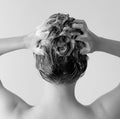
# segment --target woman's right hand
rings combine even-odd
[[[26,35],[24,39],[26,48],[29,49],[31,49],[34,53],[39,55],[40,54],[42,53],[41,49],[40,48],[39,49],[37,45],[39,44],[41,40],[46,39],[46,38],[49,34],[49,29],[48,31],[50,24],[49,26],[50,21],[51,23],[55,21],[55,18],[53,18],[45,20],[45,22],[43,22],[40,26],[36,27],[36,29],[30,33]]]

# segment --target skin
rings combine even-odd
[[[36,106],[35,106],[28,104],[19,97],[6,89],[3,85],[1,81],[0,84],[0,119],[53,119],[119,119],[120,115],[120,85],[118,85],[115,89],[104,95],[99,98],[91,104],[86,106],[77,101],[75,95],[75,89],[76,83],[67,85],[59,85],[48,83],[50,82],[43,81],[44,89],[44,93],[41,97],[40,103]],[[99,52],[104,52],[120,57],[120,42],[118,41],[113,40],[100,37],[95,34],[88,29],[86,23],[82,20],[76,20],[74,25],[72,26],[79,28],[81,28],[81,24],[85,24],[83,30],[87,33],[88,37],[84,37],[80,39],[83,40],[87,42],[91,48],[90,51],[82,51],[83,55],[85,53],[91,53],[101,51]],[[17,50],[24,49],[28,49],[32,51],[32,52],[36,52],[35,49],[35,45],[38,40],[38,37],[34,36],[35,32],[33,32],[27,35],[14,37],[6,38],[0,38],[0,55]]]

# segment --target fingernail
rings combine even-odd
[[[87,54],[87,52],[86,48],[84,48],[79,52],[82,54]]]
[[[72,26],[75,28],[83,28],[83,24],[78,24],[74,23]]]

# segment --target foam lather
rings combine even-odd
[[[87,34],[82,31],[82,29],[74,28],[72,26],[74,23],[75,18],[69,17],[69,15],[67,14],[63,14],[60,13],[50,16],[48,19],[44,24],[42,27],[37,27],[36,34],[40,39],[36,47],[36,52],[37,50],[36,57],[36,66],[38,70],[39,70],[41,74],[46,80],[51,79],[51,81],[58,82],[62,79],[62,83],[66,81],[64,80],[69,78],[69,80],[66,82],[70,82],[74,81],[70,79],[76,79],[75,77],[79,77],[85,71],[87,63],[86,65],[85,61],[87,59],[87,55],[85,54],[81,54],[81,50],[83,49],[87,51],[85,52],[89,52],[90,49],[89,44],[80,40],[81,36],[87,37]]]
[[[57,13],[59,14],[55,14],[49,17],[48,23],[46,23],[46,26],[41,26],[43,27],[39,26],[36,28],[36,33],[35,35],[39,37],[40,37],[40,41],[42,41],[40,45],[41,46],[49,44],[50,41],[46,39],[50,33],[51,31],[51,34],[52,32],[51,37],[56,37],[56,39],[60,39],[64,38],[67,39],[66,42],[71,42],[71,43],[74,49],[75,40],[76,41],[82,41],[80,40],[81,38],[81,34],[83,38],[84,37],[88,37],[86,33],[85,33],[80,29],[74,29],[73,30],[72,25],[74,22],[75,18],[69,17],[69,15],[63,14]],[[86,42],[84,42],[84,47],[81,48],[80,51],[82,50],[86,51],[86,55],[90,50],[90,47],[88,43]],[[41,49],[41,48],[40,46],[38,50],[37,48],[38,48],[37,46],[36,49],[37,50],[39,51],[36,53],[40,54],[44,54],[43,52],[45,51]],[[54,20],[52,21],[53,17],[54,19],[57,15],[57,17],[55,21]],[[60,52],[56,52],[60,54],[61,51],[62,53],[62,49]],[[52,26],[52,22],[55,23]],[[48,24],[48,28],[46,28],[47,26]],[[62,25],[59,24],[63,23],[62,24]],[[51,18],[51,22],[50,20]],[[82,25],[81,26],[82,28]],[[61,46],[62,48],[62,45]],[[67,48],[66,49],[67,51]]]

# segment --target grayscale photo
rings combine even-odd
[[[48,0],[10,0],[0,0],[0,13],[1,17],[0,22],[0,91],[0,119],[120,119],[120,42],[120,4],[119,0],[78,0]]]

